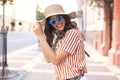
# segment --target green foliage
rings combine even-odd
[[[41,20],[45,19],[45,17],[44,13],[37,11],[36,18],[36,20]]]
[[[11,22],[11,26],[14,27],[15,27],[15,22]]]
[[[43,12],[40,12],[41,9],[39,5],[37,5],[36,10],[36,20],[39,20],[37,21],[45,19],[45,16]]]

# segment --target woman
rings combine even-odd
[[[57,80],[81,80],[78,78],[82,77],[80,75],[83,71],[85,74],[86,70],[86,65],[85,58],[84,47],[81,33],[77,28],[77,26],[75,22],[71,22],[71,18],[72,19],[76,17],[75,12],[73,12],[69,14],[64,13],[64,11],[61,5],[57,4],[53,4],[45,8],[45,12],[44,12],[46,17],[44,21],[43,19],[43,22],[36,22],[36,26],[33,29],[35,33],[38,37],[39,38],[41,47],[43,51],[44,56],[47,62],[53,63],[55,67],[56,79]],[[42,27],[43,25],[44,22],[44,33]]]

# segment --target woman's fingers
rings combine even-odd
[[[42,27],[41,28],[41,23],[40,22],[36,22],[35,25],[34,27],[33,25],[33,30],[36,35],[39,36],[43,34]]]
[[[35,31],[39,29],[40,28],[40,24],[37,22],[36,21],[35,26],[32,27],[33,31]]]

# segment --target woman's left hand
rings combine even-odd
[[[34,27],[33,28],[34,33],[39,37],[43,36],[43,32],[41,23],[40,22],[36,22]]]

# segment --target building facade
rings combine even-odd
[[[86,41],[93,45],[94,48],[99,51],[101,55],[106,56],[108,56],[110,63],[114,64],[112,65],[120,66],[120,34],[119,36],[120,32],[120,14],[119,16],[120,10],[120,1],[118,0],[101,0],[98,2],[97,2],[94,0],[89,0],[88,1],[90,2],[86,2],[86,1],[88,0],[85,0],[77,0],[80,2],[84,2],[92,9],[91,10],[87,7],[87,18],[86,35]],[[92,8],[91,8],[91,4],[93,4]],[[78,5],[82,5],[79,3],[78,3]],[[99,5],[99,3],[101,4],[103,5]],[[92,12],[93,10],[93,14]]]

